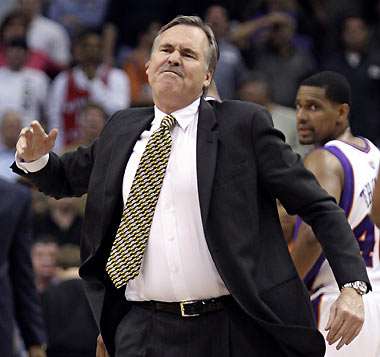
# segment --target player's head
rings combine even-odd
[[[309,77],[302,82],[298,90],[296,98],[296,108],[297,126],[300,144],[311,144],[318,146],[336,138],[344,132],[349,126],[348,118],[351,99],[351,91],[350,86],[345,77],[335,72],[329,71],[324,71],[315,74]]]

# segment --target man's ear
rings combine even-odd
[[[149,60],[148,63],[147,61],[145,65],[146,73],[147,74],[149,73],[147,73],[149,68],[150,62]]]
[[[213,77],[214,71],[215,70],[209,69],[206,71],[205,78],[203,84],[203,88],[211,86],[210,85]]]
[[[350,109],[349,105],[346,103],[342,104],[341,104],[339,108],[339,117],[340,121],[344,121],[347,120],[349,115]]]

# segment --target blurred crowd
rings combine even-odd
[[[75,149],[80,145],[89,145],[98,137],[109,116],[122,108],[152,105],[152,97],[145,70],[154,38],[160,26],[179,14],[201,16],[214,30],[220,49],[220,56],[214,78],[222,100],[237,99],[259,103],[271,112],[275,126],[284,132],[287,141],[295,151],[302,155],[310,149],[298,143],[294,104],[297,88],[302,80],[313,73],[326,68],[343,74],[353,87],[350,121],[353,134],[363,136],[380,146],[380,0],[340,0],[251,0],[197,1],[165,0],[161,1],[97,0],[0,0],[0,178],[27,186],[32,196],[32,241],[31,254],[36,286],[41,298],[47,334],[48,356],[56,356],[63,346],[68,346],[79,356],[94,356],[97,330],[78,278],[80,236],[86,197],[57,200],[48,198],[20,179],[8,169],[14,159],[16,144],[21,128],[34,120],[39,120],[47,131],[58,127],[59,133],[54,150],[59,154]],[[21,339],[15,339],[15,355],[22,356],[23,347]],[[76,343],[70,343],[74,335]]]

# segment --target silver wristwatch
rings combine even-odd
[[[363,295],[367,293],[368,291],[368,287],[366,282],[362,281],[353,281],[355,282],[350,282],[343,285],[341,289],[346,288],[353,288],[359,295]]]

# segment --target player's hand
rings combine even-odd
[[[18,142],[17,141],[16,147],[18,156],[27,162],[33,161],[38,159],[44,155],[50,152],[54,145],[58,133],[58,129],[52,129],[49,134],[46,134],[44,130],[38,121],[32,121],[29,128],[25,127],[21,130]]]
[[[331,308],[328,322],[324,330],[329,331],[329,332],[326,338],[327,342],[331,345],[340,340],[336,347],[338,351],[343,345],[348,344],[359,334],[364,322],[364,306],[362,296],[357,293],[353,288],[344,288],[337,299],[334,303]]]
[[[105,345],[102,338],[101,334],[99,334],[97,339],[96,356],[97,357],[108,357],[108,356]]]

